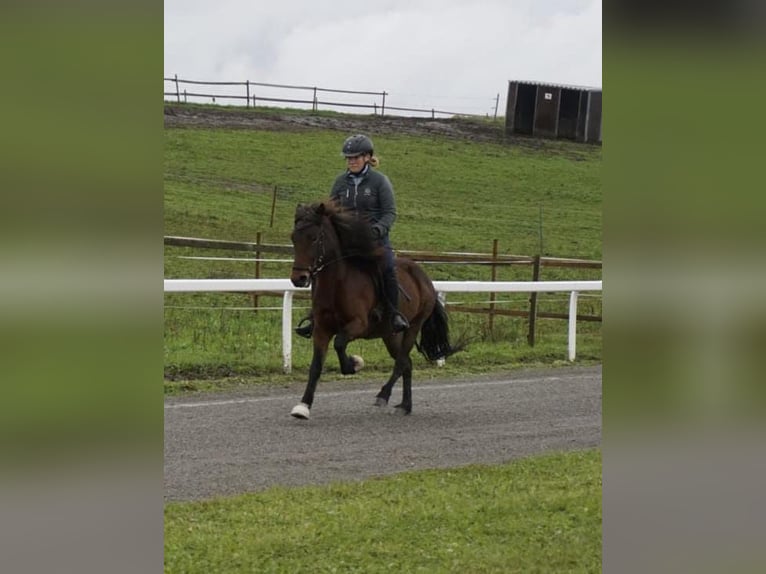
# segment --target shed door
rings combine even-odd
[[[577,129],[577,124],[581,91],[570,89],[562,89],[561,94],[561,103],[559,109],[558,138],[576,139]]]
[[[544,86],[539,86],[537,92],[535,120],[533,133],[535,136],[548,137],[556,137],[557,131],[559,105],[561,89],[559,88]]]
[[[535,116],[535,106],[537,86],[524,84],[519,84],[518,88],[514,118],[514,131],[517,133],[532,135]]]

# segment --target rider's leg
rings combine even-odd
[[[398,309],[399,293],[399,287],[394,262],[393,252],[390,246],[386,244],[386,266],[383,272],[383,291],[391,313],[391,319],[392,329],[394,333],[402,332],[410,327],[409,322],[401,313]]]

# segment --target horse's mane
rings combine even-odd
[[[320,225],[323,217],[327,217],[335,230],[340,246],[341,255],[355,265],[361,267],[365,267],[371,264],[377,264],[381,262],[384,254],[384,250],[375,239],[370,222],[352,211],[343,209],[338,203],[327,201],[297,206],[295,221],[297,227],[300,221]]]

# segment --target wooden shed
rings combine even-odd
[[[591,143],[602,143],[602,88],[560,85],[532,82],[510,81],[508,91],[505,127],[506,134],[522,134],[536,137],[559,138]]]

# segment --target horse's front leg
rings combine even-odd
[[[354,340],[363,337],[366,333],[369,325],[365,314],[358,310],[351,314],[354,318],[343,325],[341,330],[336,334],[334,342],[334,348],[338,357],[342,375],[349,375],[360,371],[364,367],[364,362],[361,356],[355,355],[347,355],[346,350],[349,343]]]
[[[345,332],[337,334],[334,341],[334,348],[337,354],[342,374],[347,375],[354,374],[362,369],[365,363],[360,355],[349,355],[346,353],[346,349],[352,338]]]
[[[314,348],[313,349],[313,356],[309,371],[309,378],[301,402],[292,409],[291,416],[302,419],[308,419],[310,414],[310,409],[312,405],[317,384],[321,374],[326,356],[330,337],[331,336],[318,332],[315,324],[315,329],[313,337]]]

